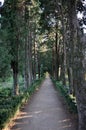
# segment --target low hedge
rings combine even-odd
[[[23,97],[22,95],[18,96],[13,96],[9,98],[5,99],[3,97],[2,101],[0,98],[0,128],[1,130],[10,119],[13,115],[14,117],[15,112],[18,110],[21,105]]]
[[[60,81],[55,81],[57,80],[53,79],[52,80],[55,85],[56,89],[58,89],[63,97],[64,97],[68,105],[71,112],[76,113],[77,113],[77,104],[75,103],[73,97],[72,99],[68,93],[68,89],[64,87]]]
[[[6,98],[10,96],[12,96],[12,89],[10,88],[2,88],[4,89],[0,89],[0,98],[4,98],[2,97]]]
[[[30,95],[34,93],[35,90],[40,84],[44,78],[45,77],[41,78],[39,79],[41,80],[36,80],[35,83],[34,83],[29,87],[27,91],[22,94],[21,94],[17,96],[10,96],[10,92],[9,91],[7,95],[4,94],[4,92],[0,92],[2,93],[0,96],[0,130],[5,127],[5,126],[9,121],[15,114],[19,109],[21,106],[22,105],[29,99]],[[11,92],[11,89],[10,90]]]

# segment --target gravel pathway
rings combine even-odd
[[[72,114],[70,114],[66,105],[64,101],[63,102],[63,97],[56,91],[52,82],[50,78],[48,77],[47,77],[42,84],[40,88],[40,89],[35,92],[30,99],[26,105],[25,103],[24,109],[23,107],[20,113],[14,121],[14,126],[9,130],[77,130],[77,124],[76,115]]]

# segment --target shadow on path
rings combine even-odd
[[[15,121],[14,119],[14,126],[9,130],[77,130],[77,125],[76,121],[75,116],[69,113],[67,108],[62,98],[59,94],[54,88],[53,84],[50,78],[48,76],[42,84],[39,90],[34,94],[26,105],[22,109],[19,115]]]

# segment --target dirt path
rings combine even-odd
[[[14,120],[15,124],[10,130],[77,130],[77,124],[75,118],[75,116],[69,113],[64,102],[63,102],[62,98],[55,89],[54,90],[53,84],[49,77],[45,79],[45,80],[42,84],[40,89],[32,96],[29,102],[25,106],[22,110],[20,115],[18,116],[16,120]]]

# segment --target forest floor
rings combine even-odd
[[[25,104],[23,108],[22,108],[20,112],[17,116],[16,119],[13,120],[13,125],[7,129],[5,130],[75,130],[79,129],[76,127],[78,126],[77,115],[74,114],[69,112],[68,107],[65,102],[62,96],[56,91],[52,82],[50,78],[48,77],[46,77],[46,78],[43,82],[41,86],[31,97],[27,104]]]

